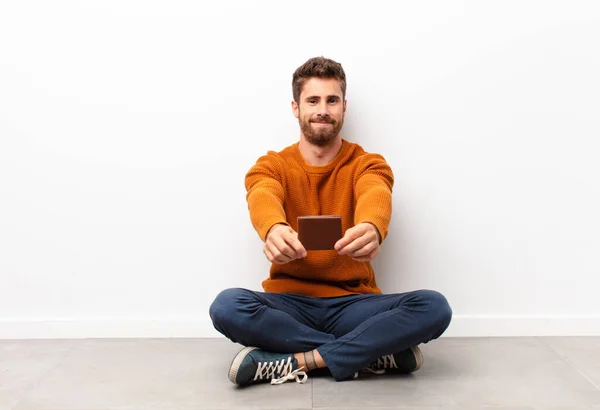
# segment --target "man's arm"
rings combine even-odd
[[[380,243],[387,237],[388,229],[391,218],[392,208],[392,190],[394,182],[394,178],[393,173],[390,167],[382,156],[374,154],[367,154],[368,158],[363,163],[355,185],[355,194],[357,199],[354,220],[355,225],[366,222],[371,223],[377,230],[380,237]]]
[[[247,193],[246,198],[251,221],[261,240],[265,241],[267,234],[272,227],[277,224],[281,224],[288,225],[283,205],[285,197],[285,192],[281,180],[281,170],[276,159],[267,155],[259,158],[255,165],[251,167],[245,178],[245,185]]]
[[[251,221],[255,229],[265,244],[263,251],[268,260],[273,263],[283,264],[295,259],[306,257],[306,251],[297,238],[297,234],[289,225],[286,219],[284,207],[285,191],[281,182],[281,169],[276,159],[265,156],[259,159],[246,175],[245,182],[247,193],[246,197]]]
[[[393,172],[382,156],[374,154],[368,154],[361,162],[355,186],[356,205],[354,217],[355,226],[347,230],[343,238],[336,243],[335,248],[342,255],[346,254],[358,261],[364,262],[373,260],[378,253],[380,245],[386,237],[391,217],[392,204]]]

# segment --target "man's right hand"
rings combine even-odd
[[[271,228],[267,234],[264,250],[265,255],[270,262],[276,264],[284,264],[296,259],[299,259],[305,257],[307,253],[304,247],[298,239],[298,234],[289,226],[282,224],[276,224]]]

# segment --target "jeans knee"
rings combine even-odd
[[[445,296],[439,292],[432,290],[423,290],[423,296],[429,303],[429,312],[435,317],[435,321],[438,326],[443,329],[446,329],[449,325],[451,321],[453,312]]]
[[[214,325],[218,330],[221,324],[235,316],[235,311],[237,304],[238,299],[239,301],[241,294],[246,290],[239,288],[230,288],[222,291],[218,294],[209,309],[209,314]]]

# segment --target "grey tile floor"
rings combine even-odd
[[[484,410],[574,410],[600,408],[600,337],[581,338],[444,338],[422,346],[425,358],[424,368],[412,375],[366,375],[352,381],[336,382],[327,375],[312,376],[305,385],[290,382],[279,386],[261,385],[241,389],[228,382],[227,373],[230,362],[240,346],[222,339],[0,340],[0,410],[159,410],[242,409],[359,409]]]

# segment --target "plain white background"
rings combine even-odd
[[[430,287],[446,294],[456,316],[446,335],[600,334],[600,182],[600,116],[600,5],[593,1],[435,1],[411,2],[305,1],[301,2],[229,0],[225,2],[108,0],[99,1],[1,1],[0,6],[0,337],[216,336],[207,311],[220,289],[239,286],[259,290],[269,267],[248,217],[243,182],[245,173],[259,156],[298,141],[299,129],[290,107],[292,72],[309,57],[324,55],[342,63],[348,76],[348,109],[343,137],[384,155],[396,174],[391,232],[375,264],[380,288],[389,293]]]

